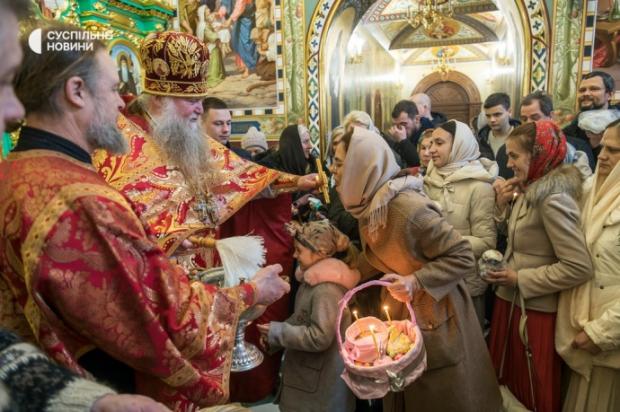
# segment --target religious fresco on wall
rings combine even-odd
[[[117,41],[110,44],[109,47],[109,51],[112,58],[116,64],[120,81],[119,91],[122,95],[127,94],[139,95],[142,91],[141,80],[141,68],[137,50],[127,44]]]
[[[597,7],[595,29],[594,51],[592,59],[592,66],[593,70],[600,70],[608,73],[614,78],[616,85],[616,89],[615,100],[620,96],[620,0],[598,0]]]
[[[555,24],[553,56],[553,68],[550,72],[552,76],[551,89],[555,109],[560,117],[567,115],[574,111],[576,91],[579,73],[579,65],[583,20],[583,7],[581,3],[570,0],[557,0],[555,12]]]
[[[287,103],[287,117],[289,124],[306,119],[306,107],[305,103],[306,99],[305,64],[305,36],[306,32],[304,16],[304,0],[289,0],[283,2],[284,28],[283,36],[284,38],[283,46],[284,60],[286,63],[285,71],[286,82],[285,95]]]
[[[48,19],[58,19],[62,13],[66,10],[70,3],[66,0],[38,0],[37,3],[42,16]]]
[[[273,0],[181,0],[178,6],[179,24],[181,30],[193,34],[206,44],[210,53],[210,61],[208,75],[208,85],[211,96],[218,97],[225,101],[231,109],[272,108],[278,106],[277,70],[278,46]]]

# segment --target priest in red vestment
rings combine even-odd
[[[94,48],[80,47],[78,51],[61,51],[47,47],[47,32],[51,30],[81,31],[71,27],[48,23],[43,30],[43,54],[35,54],[23,43],[24,60],[15,81],[17,94],[25,107],[27,127],[23,127],[17,145],[0,167],[0,324],[34,340],[54,360],[85,376],[94,375],[123,390],[148,395],[179,411],[192,411],[204,406],[224,403],[227,399],[232,347],[239,314],[251,305],[271,303],[288,291],[288,285],[277,276],[281,269],[276,265],[260,270],[251,282],[234,288],[221,289],[190,281],[182,269],[172,264],[159,247],[153,243],[126,198],[106,183],[91,165],[90,153],[97,149],[122,153],[127,143],[116,127],[116,117],[123,104],[118,94],[118,73],[103,44],[87,41]]]
[[[189,271],[210,268],[220,263],[215,249],[201,246],[189,240],[197,238],[215,238],[252,233],[264,237],[267,263],[280,263],[285,269],[284,274],[292,273],[292,250],[282,250],[276,237],[279,232],[273,228],[290,220],[290,202],[278,197],[249,202],[258,197],[271,197],[293,191],[313,189],[316,185],[315,175],[297,176],[269,169],[241,158],[230,148],[219,142],[227,142],[230,134],[230,113],[226,107],[209,108],[206,104],[208,52],[206,47],[190,34],[174,32],[152,33],[141,45],[140,56],[144,71],[142,95],[130,105],[118,123],[130,149],[129,153],[121,156],[100,152],[94,157],[95,165],[108,182],[126,196],[136,212],[148,226],[165,252]],[[235,401],[257,401],[271,394],[276,387],[281,355],[266,355],[263,363],[253,370],[232,375],[231,399]],[[266,310],[260,322],[282,321],[288,317],[288,300],[286,296]],[[212,123],[223,123],[226,139],[221,139],[221,133],[215,134],[201,116],[209,121],[215,114],[219,115]],[[257,343],[258,335],[254,327],[250,325],[247,337],[250,342]],[[233,222],[229,219],[238,213],[240,218]]]
[[[218,226],[249,201],[264,192],[271,196],[287,192],[312,189],[317,186],[316,175],[296,176],[269,169],[240,158],[232,150],[204,134],[199,118],[203,111],[202,101],[207,93],[208,50],[206,46],[191,34],[176,32],[151,33],[141,44],[140,54],[143,70],[143,94],[129,106],[125,117],[120,118],[118,124],[130,148],[129,153],[120,156],[101,151],[94,158],[95,166],[107,182],[127,197],[136,212],[156,236],[162,249],[189,270],[211,268],[218,262],[214,250],[193,244],[189,238],[218,238]]]

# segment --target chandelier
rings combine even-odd
[[[407,9],[407,13],[406,17],[409,24],[415,29],[421,26],[428,32],[433,32],[435,28],[440,27],[443,25],[445,19],[448,19],[452,17],[454,12],[452,5],[452,0],[412,0],[413,4],[409,5]]]

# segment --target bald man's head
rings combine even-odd
[[[423,93],[419,93],[412,95],[410,99],[416,104],[418,110],[419,116],[428,118],[432,120],[431,109],[431,99],[427,94]]]

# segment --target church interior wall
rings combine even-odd
[[[247,97],[246,102],[233,107],[233,141],[237,141],[250,126],[255,126],[265,132],[272,144],[276,142],[282,129],[290,123],[303,122],[308,125],[318,150],[332,127],[350,110],[367,110],[381,126],[389,125],[391,108],[397,100],[405,97],[425,75],[432,72],[437,62],[401,62],[386,46],[386,40],[367,30],[360,30],[362,15],[374,5],[369,0],[253,0],[252,5],[261,7],[266,3],[270,9],[270,28],[275,44],[275,80],[272,84],[252,76],[256,87],[249,92],[247,82],[238,87],[234,83],[213,91],[232,99],[237,91]],[[477,48],[490,54],[473,61],[464,60],[451,63],[452,68],[466,75],[476,84],[482,98],[495,91],[508,91],[515,103],[530,90],[545,90],[552,94],[557,107],[567,114],[574,111],[576,87],[580,75],[591,69],[597,0],[493,0],[508,23],[496,31],[502,35],[503,53],[497,60],[497,45]],[[59,5],[57,10],[46,8],[52,3],[34,0],[39,18],[62,19],[92,30],[111,30],[113,34],[110,50],[120,56],[118,49],[124,46],[137,55],[140,40],[149,32],[177,26],[181,8],[196,0],[167,0],[162,2],[141,0],[120,1],[64,0],[53,4]],[[356,62],[349,43],[355,31],[363,32],[365,55],[360,62]],[[134,76],[135,87],[139,89],[140,68],[135,67],[135,60],[128,56],[127,61]],[[12,142],[3,135],[3,153],[7,151]],[[508,63],[489,75],[497,61]],[[335,49],[340,59],[338,69],[333,67]],[[228,4],[233,7],[235,0],[219,0],[216,4]],[[453,3],[481,2],[485,0],[453,0]],[[234,60],[226,55],[227,68],[232,67]],[[338,97],[334,98],[335,83],[338,88]],[[476,46],[460,45],[462,50]],[[336,48],[339,32],[341,44]]]

